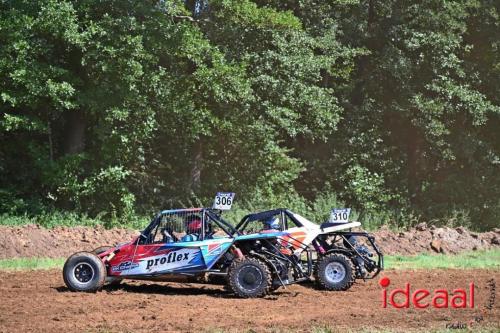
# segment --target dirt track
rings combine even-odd
[[[381,290],[376,281],[360,282],[347,292],[333,292],[319,291],[307,286],[293,286],[262,299],[237,299],[224,292],[220,286],[193,284],[132,282],[115,289],[106,289],[95,294],[75,293],[67,291],[58,270],[29,272],[0,272],[0,293],[2,297],[0,304],[0,332],[60,332],[64,331],[81,332],[122,332],[193,331],[220,329],[227,331],[247,330],[284,332],[290,329],[308,331],[314,326],[329,326],[335,330],[388,328],[401,331],[432,328],[445,328],[447,323],[467,323],[482,313],[484,320],[477,326],[492,325],[500,329],[500,303],[497,286],[500,281],[500,270],[478,270],[389,271],[383,274],[391,279],[390,289],[403,287],[405,282],[410,282],[413,290],[417,288],[445,288],[451,292],[454,288],[466,288],[472,280],[476,285],[476,307],[472,309],[397,309],[381,307]],[[485,308],[491,293],[486,282],[493,278],[497,285],[496,300],[492,310]]]

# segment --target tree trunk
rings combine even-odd
[[[202,140],[200,139],[194,144],[194,149],[192,163],[192,167],[190,173],[190,185],[189,187],[192,193],[199,193],[201,186],[201,177],[203,158],[203,149]]]
[[[67,111],[65,114],[66,126],[63,140],[63,151],[65,155],[70,154],[77,154],[83,152],[85,145],[85,133],[86,123],[85,121],[84,112],[80,110],[73,111]]]
[[[418,206],[421,194],[421,188],[420,169],[422,149],[422,139],[416,128],[412,128],[408,139],[407,150],[407,164],[408,162],[407,171],[408,169],[407,178],[407,183],[409,195],[410,202],[413,207]]]
[[[50,120],[48,120],[47,123],[48,135],[49,151],[49,155],[50,161],[53,161],[54,159],[53,139],[52,128]]]

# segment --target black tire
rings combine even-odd
[[[259,259],[248,257],[234,260],[229,269],[228,275],[229,289],[238,296],[244,298],[253,298],[265,296],[269,291],[271,287],[271,274],[267,265]]]
[[[63,268],[63,278],[66,285],[71,291],[75,291],[94,292],[100,289],[104,284],[106,277],[106,270],[104,265],[100,258],[96,254],[88,252],[79,252],[74,254],[67,259]]]
[[[94,254],[98,255],[105,252],[110,249],[114,247],[110,246],[102,246],[100,247],[99,247],[93,250],[92,253],[94,253]]]
[[[342,254],[336,253],[319,258],[316,265],[314,274],[317,285],[322,289],[336,291],[341,291],[349,289],[355,281],[355,270],[353,262],[346,256]]]

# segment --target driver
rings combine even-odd
[[[260,233],[268,233],[279,232],[280,230],[280,224],[279,217],[277,216],[273,216],[262,221],[263,225],[262,231],[261,229]]]
[[[167,225],[162,229],[163,241],[161,242],[166,243],[170,243],[178,241],[174,234],[173,231],[172,227],[168,225]]]
[[[191,242],[199,240],[202,232],[202,220],[199,216],[195,215],[190,215],[185,218],[184,224],[186,232],[186,236],[185,234],[181,239],[182,242]]]

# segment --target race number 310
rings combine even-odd
[[[343,209],[334,209],[331,211],[330,222],[337,223],[344,223],[348,222],[351,209],[349,208],[345,208]]]

